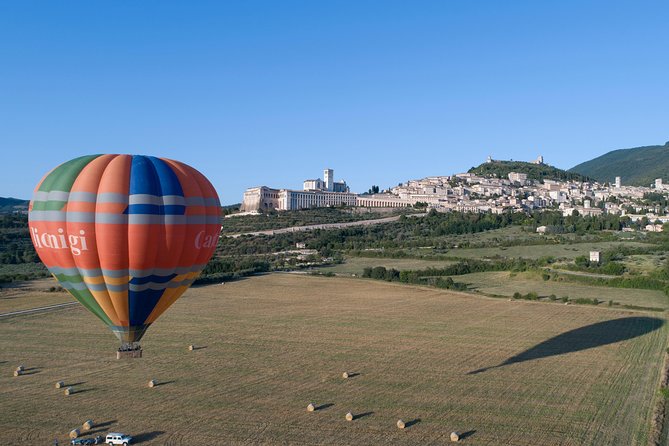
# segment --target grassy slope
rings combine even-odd
[[[388,269],[393,268],[399,270],[404,270],[434,268],[442,268],[455,263],[450,261],[439,261],[415,259],[399,259],[377,258],[353,257],[347,257],[345,263],[319,268],[321,272],[331,272],[339,274],[362,274],[365,267],[371,267],[382,266]]]
[[[645,445],[668,325],[639,337],[586,350],[524,361],[469,376],[468,371],[495,365],[560,334],[606,320],[644,315],[625,311],[490,299],[373,281],[274,274],[226,284],[192,289],[148,332],[143,360],[121,361],[112,360],[115,338],[82,309],[0,320],[0,359],[4,372],[0,374],[0,436],[6,444],[50,444],[56,436],[65,444],[67,432],[89,418],[106,425],[96,431],[118,430],[133,434],[147,444],[443,444],[452,430],[475,431],[462,444],[567,445],[618,444]],[[82,392],[66,397],[52,385],[61,378]],[[32,375],[13,378],[10,373],[19,362],[34,370]],[[348,411],[374,413],[348,424],[342,417]],[[405,431],[393,427],[398,418],[421,421]],[[309,402],[334,405],[314,413],[305,412]],[[345,381],[339,376],[345,370],[361,372],[359,376]],[[145,385],[152,377],[167,384],[151,389]],[[207,348],[188,353],[186,346],[192,342]]]
[[[592,177],[602,182],[606,181],[613,182],[616,176],[621,176],[621,181],[626,185],[648,185],[657,178],[662,178],[669,182],[669,142],[662,146],[649,146],[611,151],[601,156],[573,167],[568,170]]]

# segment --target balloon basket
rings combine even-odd
[[[139,351],[127,351],[129,352],[121,351],[117,351],[116,358],[116,359],[137,358],[142,358],[142,350],[137,350]]]
[[[142,358],[142,350],[141,346],[137,345],[133,345],[129,346],[124,345],[116,351],[116,359],[137,358]]]

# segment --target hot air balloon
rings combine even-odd
[[[29,207],[29,225],[32,241],[41,260],[61,285],[85,307],[107,325],[122,343],[120,351],[141,351],[138,343],[150,325],[183,294],[198,276],[214,253],[220,232],[220,204],[216,191],[208,180],[194,168],[176,161],[149,156],[105,154],[84,156],[65,162],[48,173],[37,186]]]

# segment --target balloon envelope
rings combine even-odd
[[[220,231],[220,203],[215,189],[203,175],[191,167],[176,161],[148,156],[126,155],[91,155],[77,158],[60,165],[46,175],[36,188],[29,209],[29,226],[33,243],[41,260],[65,289],[90,311],[107,324],[123,343],[138,342],[149,326],[192,284],[215,251]]]

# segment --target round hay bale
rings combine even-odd
[[[22,371],[17,369],[17,370],[14,371],[13,375],[16,377],[22,375]]]
[[[21,372],[25,371],[25,367],[23,365],[19,365],[16,369],[17,371]]]
[[[350,412],[349,412],[345,415],[345,419],[348,421],[352,421],[354,418],[353,414]]]
[[[82,428],[87,431],[92,429],[94,425],[94,424],[93,420],[89,420],[91,419],[87,420],[83,423]]]
[[[193,345],[189,345],[188,348],[189,351],[193,351],[195,350],[195,346]]]
[[[349,373],[347,372],[343,372],[342,375],[343,378],[345,379],[349,378]]]
[[[307,411],[310,412],[314,412],[315,410],[315,405],[313,403],[309,403],[307,407]]]
[[[74,393],[74,389],[72,387],[68,387],[64,389],[64,394],[69,396],[70,395]]]
[[[58,389],[63,388],[65,385],[63,381],[57,381],[55,384],[55,388]]]
[[[149,381],[148,386],[148,387],[152,388],[156,386],[157,385],[157,381],[154,379],[153,379]]]
[[[80,435],[80,433],[79,429],[74,429],[70,431],[69,436],[71,439],[75,439],[76,438]]]
[[[399,419],[397,422],[397,427],[400,429],[404,429],[406,426],[405,422],[403,420]]]
[[[456,431],[455,431],[450,434],[450,440],[453,442],[457,442],[460,440],[461,434],[460,432]]]

